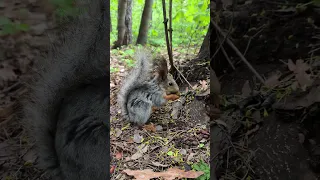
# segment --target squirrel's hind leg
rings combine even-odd
[[[139,125],[144,125],[149,119],[152,112],[152,104],[148,102],[140,100],[138,101],[140,102],[134,104],[133,106],[128,106],[129,117],[130,121],[137,123]]]

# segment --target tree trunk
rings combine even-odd
[[[118,3],[118,24],[117,28],[118,32],[118,39],[115,43],[113,47],[113,48],[117,48],[124,44],[123,43],[123,42],[126,29],[125,22],[125,17],[127,6],[127,0],[119,0]]]
[[[126,29],[123,42],[123,45],[127,45],[132,43],[132,0],[127,0],[127,6],[125,18],[125,23]]]
[[[210,27],[208,27],[208,30],[206,35],[204,39],[199,52],[197,56],[198,59],[208,59],[210,56],[209,48],[210,42],[210,37],[212,29],[211,31]]]
[[[145,45],[147,42],[147,38],[149,26],[150,18],[151,20],[152,8],[153,0],[146,0],[145,3],[144,9],[142,15],[141,22],[140,26],[139,33],[137,40],[137,44]]]

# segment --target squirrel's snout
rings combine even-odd
[[[180,92],[178,91],[171,91],[166,93],[168,94],[166,95],[170,95],[174,94],[175,95],[180,96]]]

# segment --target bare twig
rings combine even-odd
[[[177,70],[177,67],[176,69],[173,63],[173,59],[171,50],[170,45],[168,33],[168,29],[167,24],[168,20],[166,16],[166,7],[165,0],[162,0],[163,12],[164,23],[165,35],[167,47],[168,54],[171,67],[170,73],[171,72],[174,70]]]
[[[224,38],[222,42],[220,42],[219,46],[213,55],[210,59],[210,61],[214,58],[219,51],[220,49],[221,48],[228,37],[230,33],[232,28],[233,20],[235,18],[232,17],[228,32],[224,37]],[[218,35],[217,36],[218,38]]]
[[[172,48],[173,50],[172,43],[172,30],[173,32],[172,25],[172,0],[169,0],[169,26],[170,40],[169,38],[170,44],[170,48],[172,54]]]
[[[229,38],[226,38],[226,41],[228,44],[236,53],[241,59],[249,68],[257,77],[265,86],[265,82],[264,80],[261,76],[252,66],[246,59],[233,43],[231,41]],[[220,28],[213,20],[211,17],[211,22],[218,32],[224,37],[226,37],[225,35]]]
[[[226,52],[223,46],[222,45],[221,49],[227,60],[230,65],[233,69],[234,71],[235,69],[235,68],[232,62]]]
[[[226,58],[228,62],[233,69],[234,71],[235,69],[235,68],[233,64],[225,50],[223,46],[221,46],[221,50]],[[221,44],[223,43],[221,42],[219,37],[217,37],[220,43]]]
[[[190,87],[192,89],[193,89],[192,85],[191,85],[181,72],[174,66],[175,69],[182,77]]]
[[[22,85],[20,81],[17,82],[10,86],[0,92],[0,94],[9,92],[10,91],[15,88],[17,88]]]
[[[263,29],[260,29],[257,33],[250,37],[246,48],[244,53],[242,54],[245,56],[247,52],[247,50],[248,50],[252,40],[254,38],[264,30],[263,26],[264,27],[266,25],[263,25],[262,28]]]

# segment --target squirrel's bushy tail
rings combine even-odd
[[[128,74],[126,79],[122,82],[122,86],[119,92],[118,97],[118,102],[121,108],[121,113],[124,118],[128,118],[128,114],[127,107],[128,96],[132,90],[139,87],[150,78],[150,73],[152,69],[152,65],[151,61],[152,57],[151,52],[147,51],[149,50],[144,50],[140,48],[136,51],[135,56],[136,64],[133,70]]]
[[[63,37],[62,44],[58,47],[54,47],[50,50],[47,58],[41,62],[35,81],[30,88],[28,99],[25,102],[24,108],[25,122],[36,142],[35,143],[39,153],[39,166],[54,174],[60,174],[59,160],[55,148],[55,135],[59,112],[59,107],[66,93],[80,87],[84,83],[90,82],[92,80],[101,77],[109,76],[107,69],[109,58],[108,54],[109,34],[108,23],[105,17],[109,18],[109,16],[105,16],[106,8],[105,0],[76,0],[76,4],[80,4],[80,10],[83,6],[85,11],[81,15],[70,22]]]

